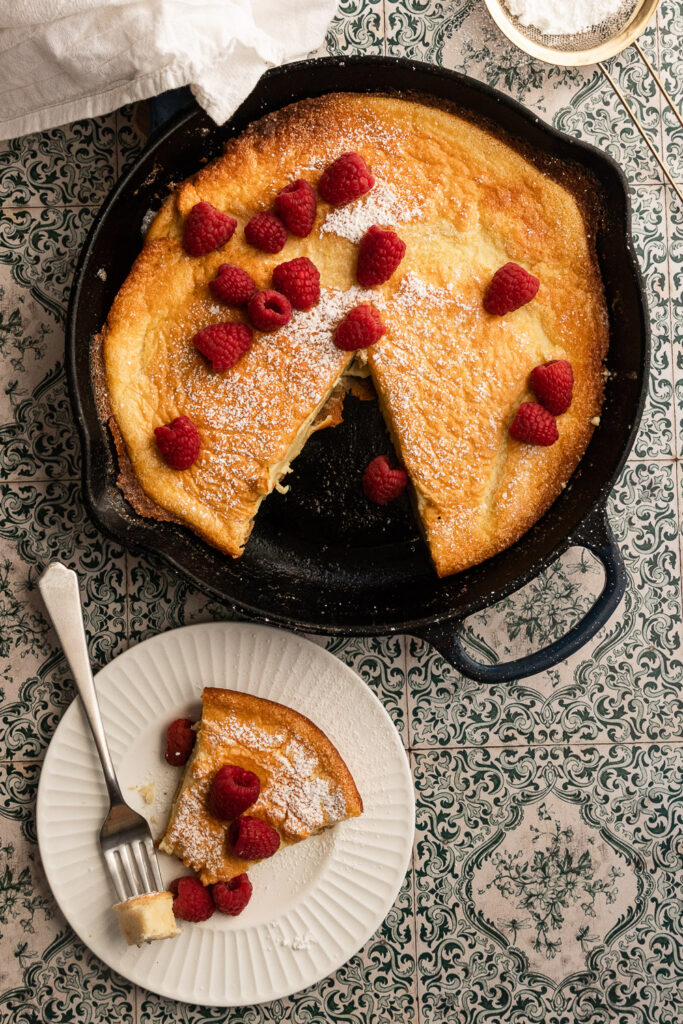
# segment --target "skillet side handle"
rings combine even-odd
[[[579,528],[572,536],[572,542],[587,548],[602,562],[605,572],[605,580],[603,589],[590,610],[566,635],[545,648],[517,660],[487,666],[472,658],[465,649],[462,634],[464,620],[434,626],[420,632],[420,636],[431,644],[458,670],[465,676],[484,683],[510,682],[546,671],[567,658],[591,639],[613,614],[624,594],[626,583],[626,573],[622,554],[610,528],[605,509],[601,509]]]

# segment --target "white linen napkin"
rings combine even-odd
[[[168,89],[189,84],[197,100],[217,123],[223,123],[251,90],[265,69],[307,54],[321,43],[336,8],[336,0],[159,0],[0,0],[0,139],[6,139],[86,117],[106,113],[126,103],[148,98]]]

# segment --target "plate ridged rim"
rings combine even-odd
[[[92,740],[78,700],[67,709],[50,743],[41,772],[37,805],[38,838],[43,866],[57,902],[75,933],[109,966],[134,983],[160,995],[180,1001],[217,1006],[249,1005],[284,997],[309,986],[337,970],[369,940],[391,909],[409,865],[414,836],[414,791],[407,755],[396,729],[380,701],[354,671],[322,647],[298,635],[259,625],[217,622],[187,626],[152,637],[118,656],[94,677],[114,764],[118,766],[142,729],[159,718],[161,728],[168,720],[168,708],[198,700],[203,685],[229,686],[288,704],[311,718],[336,743],[353,772],[365,803],[364,815],[335,827],[333,848],[318,875],[274,921],[249,925],[247,917],[232,920],[230,930],[215,932],[204,926],[184,925],[181,937],[130,949],[119,936],[111,905],[114,901],[95,842],[106,805],[106,793]],[[290,940],[305,933],[313,939],[307,948],[294,948]]]

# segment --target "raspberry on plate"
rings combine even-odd
[[[281,219],[271,211],[262,211],[253,216],[245,226],[245,237],[248,243],[262,251],[273,254],[281,251],[287,241],[287,230]]]
[[[520,406],[509,429],[510,435],[517,440],[529,444],[545,446],[550,446],[556,442],[559,435],[555,419],[550,412],[538,403],[524,402]]]
[[[292,307],[288,298],[277,290],[267,289],[256,293],[250,300],[248,304],[248,315],[254,327],[258,330],[265,332],[276,330],[288,323],[292,315]]]
[[[258,860],[271,857],[278,849],[280,845],[280,837],[277,831],[263,820],[250,816],[242,816],[235,820],[230,827],[228,833],[228,842],[234,855],[245,860]]]
[[[217,772],[212,781],[208,797],[209,809],[213,816],[221,820],[230,821],[240,816],[258,799],[260,792],[260,782],[258,776],[253,772],[236,765],[223,765]]]
[[[509,262],[496,271],[486,291],[484,298],[484,307],[488,313],[501,316],[516,310],[531,301],[537,293],[540,285],[539,279],[514,262]]]
[[[405,242],[392,230],[384,230],[375,225],[370,227],[361,240],[359,246],[356,276],[359,284],[364,287],[372,287],[383,283],[389,280],[401,262],[405,254],[406,246]]]
[[[221,881],[212,885],[211,890],[214,905],[221,912],[233,916],[238,916],[246,907],[251,897],[253,888],[246,872],[227,881]]]
[[[294,308],[301,310],[308,310],[317,303],[320,297],[320,273],[310,259],[304,256],[280,264],[274,269],[272,277],[274,287],[288,298]]]
[[[219,211],[211,204],[207,202],[200,202],[193,207],[186,218],[183,231],[183,245],[186,252],[193,256],[199,256],[207,254],[219,248],[230,240],[237,225],[236,219]]]
[[[530,387],[542,405],[555,416],[560,415],[567,411],[571,404],[573,395],[573,384],[574,380],[571,364],[565,360],[555,360],[535,367],[530,374]]]
[[[169,890],[174,896],[173,905],[173,912],[176,918],[195,923],[209,919],[214,912],[215,907],[209,889],[204,887],[198,879],[191,876],[182,876],[170,883]]]
[[[275,209],[289,231],[297,237],[305,237],[310,234],[315,220],[316,212],[316,198],[312,186],[304,179],[298,179],[281,190],[275,200]]]
[[[378,341],[385,332],[385,327],[378,312],[371,304],[361,304],[352,309],[340,323],[337,328],[334,337],[334,342],[337,347],[346,351],[351,351],[370,346]]]
[[[230,264],[222,264],[218,269],[218,275],[209,282],[209,287],[214,297],[220,301],[232,306],[238,307],[245,306],[256,290],[256,285],[252,278],[243,268]]]
[[[192,751],[196,737],[191,720],[186,718],[174,720],[169,726],[166,733],[166,744],[165,759],[171,766],[181,766],[186,763]]]
[[[363,158],[357,152],[346,152],[339,157],[325,169],[318,183],[318,194],[326,201],[335,206],[344,205],[366,194],[375,185],[375,180]]]
[[[181,416],[174,419],[171,423],[157,427],[154,431],[156,442],[163,459],[170,468],[184,470],[190,467],[197,459],[201,445],[199,434],[195,425],[189,417]]]
[[[252,342],[252,331],[246,324],[235,322],[223,322],[210,325],[202,329],[192,338],[192,342],[199,352],[211,362],[213,370],[217,372],[222,372],[232,367],[250,349]]]
[[[362,480],[363,491],[370,500],[378,504],[386,504],[399,496],[404,490],[408,481],[408,475],[403,468],[393,466],[386,456],[379,456],[372,460],[365,469]]]

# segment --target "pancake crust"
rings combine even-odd
[[[366,359],[399,455],[410,475],[417,513],[437,571],[443,577],[478,563],[513,543],[547,510],[574,470],[589,441],[603,401],[602,363],[609,343],[606,309],[590,233],[574,196],[507,143],[448,110],[411,99],[339,93],[294,104],[253,124],[216,160],[171,194],[150,228],[145,246],[115,301],[103,333],[103,357],[110,408],[134,476],[150,503],[140,511],[183,522],[220,549],[237,557],[242,551],[261,500],[279,481],[351,357],[332,344],[333,329],[348,309],[362,300],[375,303],[388,329],[382,340],[357,358]],[[268,287],[274,265],[306,254],[321,271],[321,304],[272,335],[256,335],[252,349],[227,373],[214,375],[189,341],[198,328],[242,315],[213,301],[207,286],[221,262],[235,262],[250,272],[259,287]],[[290,236],[282,252],[268,256],[246,245],[242,227],[257,210],[270,207],[279,189],[301,176],[316,184],[323,168],[347,149],[361,152],[377,181],[369,195],[337,211],[320,200],[315,228],[306,240]],[[520,403],[534,398],[527,389],[528,374],[537,363],[559,358],[571,360],[575,378],[574,401],[558,422],[560,441],[548,448],[524,445],[509,437],[508,428]],[[371,223],[395,228],[407,244],[406,256],[390,282],[368,291],[355,286],[356,242]],[[239,220],[233,239],[219,251],[198,259],[187,256],[180,245],[184,216],[203,199]],[[483,293],[495,270],[511,259],[540,277],[541,287],[534,301],[506,317],[493,317],[483,310]],[[153,428],[183,413],[198,426],[203,446],[197,463],[183,473],[169,469],[157,453]]]
[[[261,788],[259,799],[246,813],[262,819],[278,830],[282,846],[298,842],[338,822],[362,814],[363,804],[350,772],[335,746],[308,718],[283,705],[240,692],[216,688],[205,688],[202,695],[202,718],[192,755],[187,764],[172,807],[165,833],[158,845],[161,849],[180,858],[186,866],[197,871],[205,885],[229,879],[249,870],[250,863],[230,855],[226,843],[226,823],[214,818],[207,809],[207,798],[213,776],[224,764],[235,764],[253,772],[259,777]]]

